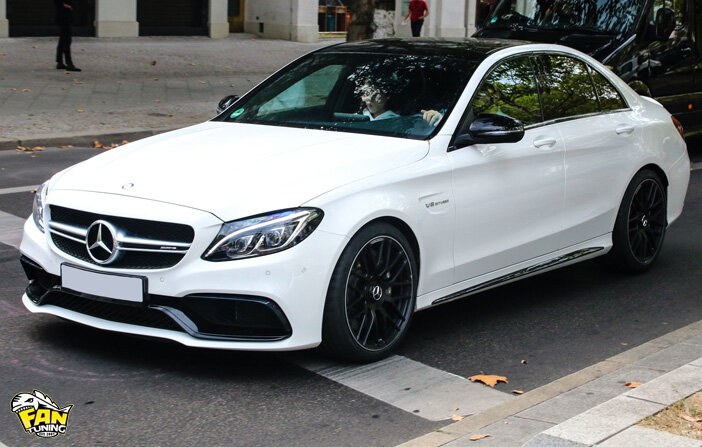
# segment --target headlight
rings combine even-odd
[[[34,197],[33,206],[33,218],[35,223],[39,229],[43,232],[45,231],[44,222],[44,207],[48,186],[48,181],[38,187]]]
[[[297,208],[225,223],[214,241],[201,257],[209,261],[223,261],[254,257],[278,252],[289,248],[299,243],[312,233],[322,220],[323,212],[315,208]]]

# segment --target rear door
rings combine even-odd
[[[626,176],[621,174],[627,167],[627,157],[638,142],[641,129],[619,92],[603,75],[580,60],[566,55],[556,54],[543,54],[535,57],[545,119],[556,122],[565,144],[565,174],[566,182],[563,238],[561,244],[566,247],[587,241],[612,231],[621,191],[625,188]]]
[[[455,283],[501,269],[559,249],[565,184],[564,163],[564,146],[556,126],[543,125],[536,81],[529,55],[524,55],[501,62],[486,76],[469,106],[459,132],[468,128],[475,118],[484,113],[507,115],[519,120],[526,126],[524,138],[516,143],[490,144],[476,144],[449,152],[449,158],[453,168],[452,179],[456,212],[456,229],[454,239]]]

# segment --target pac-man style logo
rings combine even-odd
[[[35,435],[44,438],[54,437],[66,433],[68,421],[69,412],[74,405],[71,405],[61,408],[47,395],[35,389],[32,393],[20,393],[14,396],[11,402],[12,411],[17,415],[26,433]]]

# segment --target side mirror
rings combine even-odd
[[[493,114],[481,114],[471,123],[467,133],[459,135],[454,141],[454,146],[456,149],[476,144],[512,143],[520,141],[524,135],[524,128],[521,122],[509,116]]]
[[[240,98],[240,96],[236,95],[228,95],[223,98],[223,99],[219,101],[217,108],[217,112],[218,116],[220,114]]]
[[[658,41],[668,41],[676,26],[675,13],[673,9],[663,7],[657,11],[655,19],[655,36]]]

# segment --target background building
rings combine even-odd
[[[248,32],[267,38],[312,42],[318,40],[320,32],[345,32],[347,11],[342,0],[74,0],[74,34],[82,36],[111,37],[130,37],[144,35],[207,35],[213,38],[225,37],[231,32]],[[54,22],[54,5],[52,0],[0,0],[0,37],[58,35],[58,29]],[[476,15],[492,2],[485,0],[426,0],[430,9],[423,31],[425,36],[456,37],[470,35],[475,31]],[[377,0],[376,20],[379,36],[410,36],[409,25],[402,25],[401,21],[410,0]]]

